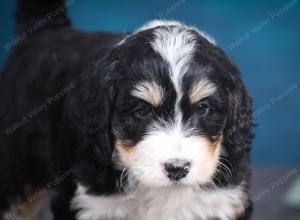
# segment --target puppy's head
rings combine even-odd
[[[91,99],[98,103],[90,102],[91,113],[96,112],[99,116],[88,119],[99,126],[90,126],[85,129],[96,128],[97,134],[103,137],[94,139],[100,147],[99,154],[106,152],[109,157],[113,151],[116,156],[114,161],[119,169],[125,169],[137,182],[150,187],[161,187],[180,184],[192,186],[209,183],[213,178],[220,163],[220,158],[224,152],[236,161],[240,159],[242,154],[251,141],[251,101],[240,79],[238,70],[221,50],[215,46],[213,40],[194,28],[188,27],[176,22],[152,22],[120,42],[110,53],[106,59],[104,78],[101,82],[106,89],[99,91],[95,88],[93,97],[100,97]]]
[[[233,131],[234,116],[237,106],[241,104],[233,94],[240,93],[242,89],[238,71],[231,63],[221,50],[217,48],[212,40],[193,28],[190,28],[176,22],[166,23],[152,22],[121,42],[115,52],[115,72],[111,76],[114,81],[117,92],[111,119],[115,150],[118,156],[119,165],[124,168],[139,182],[148,186],[166,186],[174,184],[196,185],[210,182],[218,167],[223,144]]]

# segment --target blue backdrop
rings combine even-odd
[[[70,0],[68,10],[74,27],[89,31],[105,30],[119,32],[132,31],[144,23],[152,19],[175,19],[197,27],[214,36],[219,46],[225,50],[236,62],[239,66],[244,80],[254,99],[255,122],[260,125],[255,129],[256,137],[253,146],[252,161],[257,165],[295,166],[300,164],[300,64],[300,0],[247,1],[224,1],[174,0],[158,0],[146,1],[136,0],[126,1],[108,0],[104,1],[94,0]],[[0,66],[2,67],[10,49],[6,46],[15,39],[12,13],[15,7],[15,1],[0,0]]]

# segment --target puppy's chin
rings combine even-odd
[[[127,171],[128,177],[127,175],[128,180],[147,187],[163,187],[186,186],[190,187],[209,184],[212,180],[218,166],[221,144],[221,137],[217,141],[211,142],[206,138],[198,136],[188,137],[171,136],[165,132],[157,133],[149,135],[134,146],[130,146],[120,139],[117,139],[116,143],[116,147],[120,162]],[[166,164],[172,168],[166,168]],[[179,170],[183,168],[183,172]]]

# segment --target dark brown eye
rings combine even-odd
[[[195,107],[196,111],[199,115],[203,115],[204,114],[208,111],[209,107],[207,103],[205,102],[202,102],[198,103]]]
[[[148,116],[151,112],[152,110],[151,106],[145,104],[143,105],[142,105],[137,108],[136,107],[135,114],[135,115],[141,118]]]

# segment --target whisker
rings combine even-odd
[[[226,181],[226,182],[223,184],[220,185],[224,186],[225,184],[226,183],[229,184],[231,183],[232,176],[230,175],[231,173],[231,171],[227,169],[228,167],[220,161],[219,160],[216,174],[219,175],[220,175],[220,177]],[[227,168],[224,167],[226,166]],[[230,174],[227,173],[229,172]]]
[[[219,164],[224,167],[228,172],[230,176],[231,179],[232,177],[232,173],[229,167],[223,163]]]
[[[124,183],[125,178],[126,178],[128,174],[127,170],[128,171],[126,167],[125,168],[124,167],[120,176],[119,182],[119,186],[118,189],[120,193],[125,184]]]
[[[221,160],[223,160],[227,162],[230,166],[231,170],[233,167],[230,161],[224,157],[220,156]]]

